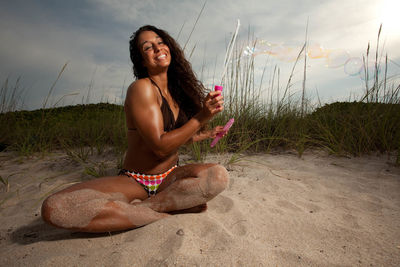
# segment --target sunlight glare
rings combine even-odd
[[[382,0],[380,11],[379,18],[381,24],[382,22],[384,31],[392,35],[400,35],[400,18],[399,14],[400,8],[400,1],[398,0]]]

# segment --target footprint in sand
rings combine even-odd
[[[183,243],[183,240],[184,230],[180,228],[181,232],[174,233],[169,235],[165,242],[161,245],[159,251],[157,255],[158,260],[152,259],[145,265],[148,266],[161,266],[166,260],[168,258],[179,250]]]
[[[354,216],[350,214],[346,214],[342,215],[342,217],[348,226],[353,229],[358,229],[363,228],[358,224],[358,220],[357,217]]]
[[[381,214],[382,212],[382,204],[372,201],[365,200],[360,202],[360,206],[363,211],[368,212]]]
[[[303,211],[302,209],[292,203],[285,200],[279,200],[275,202],[277,203],[276,204],[281,207],[284,208],[288,209],[292,211],[299,212]]]
[[[219,226],[231,234],[241,236],[247,234],[248,220],[240,210],[240,205],[235,205],[234,201],[229,197],[224,196],[219,194],[213,201],[209,202],[209,210],[213,213],[212,217],[218,218],[222,218],[223,223]],[[210,229],[207,229],[204,234],[208,236]],[[228,218],[225,213],[229,212],[229,216]]]
[[[321,207],[312,203],[302,202],[297,202],[298,204],[306,210],[310,212],[311,213],[315,213],[321,211]]]
[[[232,199],[228,197],[226,197],[222,195],[218,195],[213,201],[209,203],[209,208],[216,211],[218,213],[226,213],[230,211],[233,207],[234,204]]]
[[[243,219],[242,219],[235,222],[230,226],[230,230],[233,234],[241,236],[245,235],[247,232],[247,220]]]
[[[229,182],[228,189],[231,190],[232,190],[233,186],[235,182],[235,179],[231,177],[229,180]]]

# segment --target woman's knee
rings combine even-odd
[[[212,168],[214,168],[213,171],[215,176],[214,180],[216,185],[220,190],[220,192],[226,189],[229,183],[229,174],[226,168],[221,165],[217,165]]]
[[[41,215],[43,220],[47,223],[51,224],[50,216],[51,212],[51,208],[49,204],[49,200],[48,200],[51,196],[47,198],[46,198],[42,204],[41,211]]]
[[[42,204],[41,211],[41,216],[44,221],[49,224],[54,226],[63,227],[59,225],[58,224],[58,220],[54,218],[57,217],[57,211],[63,203],[62,199],[59,196],[59,194],[53,194],[45,199]]]
[[[88,225],[94,217],[95,217],[100,213],[104,206],[109,201],[106,194],[94,190],[88,189],[81,189],[75,191],[58,193],[47,198],[42,205],[42,217],[45,222],[58,227],[69,229],[80,229]]]
[[[205,170],[199,173],[199,178],[204,179],[205,181],[205,185],[207,189],[207,193],[212,197],[214,197],[218,194],[220,193],[227,188],[229,181],[229,176],[228,172],[224,166],[215,164],[211,166]]]

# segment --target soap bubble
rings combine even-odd
[[[376,75],[375,70],[376,70],[375,63],[376,62],[369,62],[365,68],[365,64],[362,65],[359,75],[360,73],[360,77],[363,81],[367,80],[371,80],[374,79]],[[377,68],[378,72],[377,74],[379,75],[380,72],[380,68],[378,64]]]
[[[348,59],[344,66],[344,69],[345,73],[351,76],[354,76],[359,74],[360,73],[363,66],[363,61],[358,57],[353,57],[349,59]]]
[[[350,57],[350,55],[345,49],[326,49],[319,44],[311,42],[307,47],[306,53],[308,58],[313,59],[320,59],[325,58],[325,65],[329,68],[338,68],[343,67],[346,74],[351,76],[355,76],[359,74],[361,79],[365,80],[366,77],[362,59],[357,57]],[[269,55],[274,57],[283,62],[294,62],[297,58],[304,44],[297,42],[274,43],[264,40],[256,40],[258,41],[251,46],[249,45],[245,47],[242,53],[242,57],[254,57],[260,55]],[[369,64],[368,71],[368,80],[374,76],[374,64]]]
[[[252,56],[254,57],[261,54],[274,56],[280,60],[286,62],[291,62],[295,61],[302,47],[296,44],[284,43],[286,44],[280,43],[271,43],[264,40],[259,40],[254,47],[246,46],[243,51],[243,56]]]
[[[300,48],[291,46],[282,46],[282,47],[278,53],[276,55],[277,58],[282,61],[289,62],[294,62],[297,58],[299,54],[300,50]]]
[[[243,52],[243,55],[248,56],[253,56],[255,52],[256,48],[255,50],[255,47],[246,46]]]
[[[336,68],[344,66],[345,63],[349,60],[350,56],[347,51],[346,51],[342,49],[337,49],[333,50],[329,50],[327,54],[326,61],[326,66],[330,68]]]
[[[308,57],[312,59],[316,59],[325,58],[326,56],[326,52],[321,45],[317,44],[311,44],[307,49],[307,53]]]
[[[277,56],[282,54],[284,50],[284,48],[282,44],[269,44],[268,46],[264,47],[263,52],[270,55]]]

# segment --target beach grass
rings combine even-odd
[[[300,157],[306,148],[320,148],[338,155],[351,155],[358,156],[376,151],[382,153],[398,152],[400,147],[400,103],[336,102],[319,107],[306,115],[302,115],[300,107],[293,104],[278,109],[263,105],[254,100],[250,100],[245,104],[231,103],[233,108],[225,111],[211,122],[210,128],[216,125],[224,125],[230,118],[235,117],[235,122],[228,135],[219,142],[215,148],[210,148],[211,140],[200,143],[195,143],[183,148],[182,152],[191,154],[194,161],[202,161],[208,153],[233,153],[230,163],[236,161],[243,152],[268,152],[275,149],[295,149]],[[22,156],[29,156],[35,153],[46,153],[56,150],[64,150],[71,160],[87,166],[87,173],[94,176],[101,176],[103,167],[92,165],[88,158],[94,154],[110,153],[109,149],[118,156],[116,167],[121,167],[123,155],[127,147],[125,119],[122,106],[111,104],[102,103],[54,108],[45,110],[25,111],[17,111],[1,114],[0,119],[2,126],[0,130],[1,145],[4,149],[17,152]]]
[[[93,104],[70,106],[30,111],[12,111],[0,114],[0,121],[2,126],[0,131],[1,141],[1,146],[5,149],[18,152],[22,156],[29,156],[35,153],[46,153],[55,150],[64,150],[70,158],[77,162],[86,163],[89,155],[104,153],[111,146],[114,153],[122,157],[126,146],[125,118],[122,106],[111,104],[102,103],[100,104]]]
[[[268,84],[263,81],[264,73],[260,81],[255,81],[254,57],[241,57],[241,49],[237,49],[235,57],[239,60],[232,60],[224,85],[225,110],[212,121],[209,126],[223,125],[231,118],[235,118],[235,122],[227,136],[219,141],[216,147],[210,148],[211,140],[183,147],[181,152],[191,154],[194,161],[202,162],[208,153],[232,153],[229,163],[236,162],[245,152],[268,152],[277,149],[294,149],[300,157],[306,149],[315,148],[323,149],[333,154],[358,156],[374,152],[392,154],[397,152],[397,164],[399,164],[400,138],[400,86],[393,77],[387,77],[387,58],[378,54],[380,30],[375,55],[376,60],[373,79],[366,79],[364,94],[355,102],[337,102],[311,107],[311,100],[305,97],[306,66],[304,69],[304,78],[301,97],[297,99],[291,94],[293,73],[299,62],[306,53],[306,42],[300,50],[287,83],[279,82],[279,67],[275,67]],[[125,117],[122,105],[104,103],[45,108],[32,111],[18,111],[20,90],[18,84],[10,88],[7,79],[0,90],[0,150],[16,151],[22,156],[29,156],[35,153],[45,153],[55,150],[64,150],[71,159],[85,166],[87,175],[100,176],[104,173],[104,166],[96,165],[87,161],[90,155],[110,152],[117,154],[116,167],[120,169],[127,144]],[[365,67],[370,53],[369,44],[364,61]],[[382,77],[378,69],[385,69]],[[370,72],[366,67],[366,75]],[[53,83],[49,95],[54,87]]]

